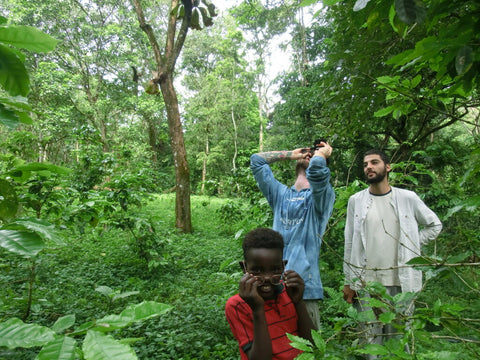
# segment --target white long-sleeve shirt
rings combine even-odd
[[[402,266],[412,258],[420,256],[420,246],[436,238],[442,229],[442,225],[436,214],[426,206],[416,193],[408,190],[392,187],[392,200],[391,204],[398,218],[400,229],[400,235],[398,243],[398,263],[391,266]],[[345,231],[344,267],[345,283],[355,290],[359,290],[365,271],[367,262],[366,255],[366,227],[365,220],[372,203],[372,196],[366,189],[351,196],[348,203],[347,216]],[[422,284],[422,272],[411,267],[402,267],[398,269],[402,292],[416,292],[421,290]],[[381,248],[377,256],[382,256]]]

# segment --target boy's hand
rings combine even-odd
[[[296,272],[292,270],[286,270],[284,274],[284,279],[287,293],[291,299],[294,304],[296,304],[302,300],[304,291],[304,282],[300,275]]]
[[[240,281],[239,290],[239,296],[254,310],[260,307],[263,309],[264,304],[264,300],[259,294],[257,290],[258,286],[258,281],[256,277],[246,272],[242,277]]]

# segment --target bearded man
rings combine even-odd
[[[402,292],[419,292],[422,287],[422,272],[404,265],[411,259],[421,255],[420,246],[436,238],[441,231],[442,225],[435,213],[412,191],[393,187],[389,184],[388,174],[391,170],[389,158],[383,151],[371,150],[364,154],[363,167],[368,188],[349,197],[345,230],[344,264],[345,285],[343,291],[345,300],[356,307],[358,311],[369,311],[368,302],[358,301],[369,296],[364,290],[366,284],[373,281],[378,282],[386,288],[388,294],[392,296]],[[364,342],[380,344],[397,331],[392,325],[383,325],[379,322],[364,327],[361,332],[366,335]],[[413,312],[413,303],[407,305],[409,314]],[[374,355],[368,359],[375,359]]]
[[[319,257],[322,237],[332,212],[335,199],[335,194],[330,183],[330,171],[326,163],[332,152],[332,148],[326,141],[318,140],[313,148],[300,148],[290,151],[275,151],[258,153],[251,156],[251,170],[260,189],[267,200],[274,214],[273,229],[281,234],[284,240],[283,258],[287,261],[286,270],[294,270],[301,276],[305,283],[303,298],[310,316],[316,329],[320,328],[319,300],[323,299],[323,288],[319,268]],[[276,180],[270,167],[273,162],[291,160],[297,161],[296,168],[296,179],[294,185],[289,187]]]

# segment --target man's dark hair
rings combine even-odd
[[[284,243],[282,235],[280,233],[269,228],[258,228],[253,230],[252,230],[245,235],[244,240],[242,245],[244,258],[246,258],[247,253],[251,249],[265,248],[270,249],[278,249],[283,252]]]
[[[390,164],[390,160],[387,154],[380,150],[376,149],[372,149],[366,152],[365,151],[363,158],[364,158],[369,155],[379,155],[382,160],[385,164],[385,165]]]

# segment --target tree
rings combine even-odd
[[[317,109],[313,115],[333,132],[337,132],[348,148],[356,150],[367,144],[395,148],[397,159],[404,160],[416,149],[420,149],[430,142],[434,134],[458,121],[471,122],[469,112],[477,105],[478,73],[479,62],[475,60],[476,44],[478,40],[478,4],[473,1],[451,1],[437,0],[423,3],[403,0],[391,1],[357,1],[353,8],[334,0],[328,2],[316,27],[312,29],[312,55],[318,54],[315,60],[318,65],[310,68],[311,90],[317,93]],[[299,89],[291,83],[285,90],[293,95]],[[284,109],[295,111],[294,102]],[[316,2],[305,0],[304,5]],[[292,102],[299,99],[292,96]],[[342,124],[340,129],[334,124]]]
[[[176,227],[187,233],[192,232],[190,201],[190,171],[187,160],[177,95],[173,84],[175,64],[183,47],[189,27],[200,29],[200,16],[205,26],[212,25],[211,19],[215,15],[215,7],[204,0],[202,2],[205,6],[200,7],[198,2],[194,2],[190,0],[184,0],[181,5],[178,0],[171,0],[171,8],[169,13],[165,47],[162,53],[155,34],[152,27],[146,20],[143,7],[139,0],[133,0],[140,27],[145,32],[154,53],[156,68],[153,79],[149,81],[150,87],[148,91],[156,94],[159,85],[166,107],[170,138],[173,154],[176,179]],[[177,22],[179,18],[183,19],[177,34]]]
[[[256,148],[257,136],[254,130],[258,124],[257,105],[257,97],[253,90],[254,74],[247,70],[248,63],[245,58],[243,34],[236,28],[233,17],[227,16],[206,31],[193,33],[187,41],[188,45],[183,54],[182,63],[183,83],[188,89],[185,108],[187,114],[185,123],[187,150],[198,166],[193,172],[191,181],[201,180],[200,190],[204,194],[206,183],[211,185],[208,193],[228,194],[237,185],[227,182],[225,178],[235,174],[239,166],[244,167],[238,160],[239,150]]]
[[[266,1],[255,0],[245,2],[232,10],[232,14],[236,18],[240,28],[247,32],[248,46],[253,52],[253,64],[254,72],[256,76],[255,81],[258,100],[258,115],[260,120],[259,129],[259,148],[261,152],[264,144],[264,135],[269,106],[267,95],[269,87],[272,85],[272,80],[267,77],[266,61],[270,56],[270,51],[271,41],[277,36],[284,33],[293,20],[293,16],[296,11],[296,1],[285,1],[270,0]]]

